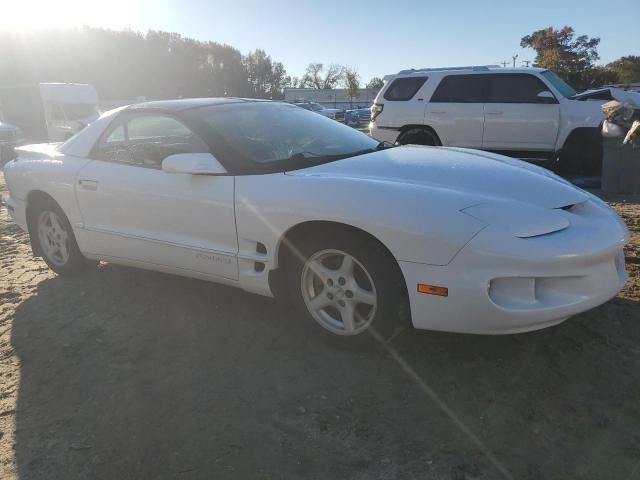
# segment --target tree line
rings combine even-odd
[[[174,33],[155,31],[144,33],[84,27],[70,30],[54,30],[26,33],[0,32],[0,87],[30,83],[51,82],[89,83],[95,86],[102,99],[131,99],[141,96],[154,99],[214,96],[234,96],[276,99],[283,98],[284,87],[333,88],[344,85],[356,90],[360,87],[356,69],[333,64],[326,67],[320,63],[311,63],[302,77],[289,77],[283,63],[274,60],[261,48],[244,55],[232,46],[211,41],[199,41]]]
[[[258,49],[245,55],[232,46],[211,41],[199,41],[174,33],[155,31],[144,33],[84,27],[70,30],[55,30],[24,33],[0,32],[0,86],[44,82],[72,82],[93,84],[103,99],[133,99],[140,96],[152,99],[216,96],[234,96],[281,99],[286,87],[304,87],[320,89],[343,87],[351,98],[357,97],[362,84],[356,68],[334,64],[310,63],[301,77],[291,77],[281,62],[273,60],[264,50]],[[599,38],[575,35],[573,28],[566,26],[560,29],[549,27],[521,38],[520,46],[536,50],[535,65],[552,69],[579,90],[603,84],[640,82],[640,56],[627,56],[603,66],[597,65]],[[383,81],[376,77],[366,84],[366,88],[381,88]]]

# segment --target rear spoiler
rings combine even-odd
[[[58,149],[62,142],[56,143],[34,144],[15,147],[14,150],[17,158],[28,159],[44,159],[53,158],[63,155]]]

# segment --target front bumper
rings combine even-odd
[[[380,141],[384,141],[393,144],[395,143],[399,135],[399,130],[394,128],[382,128],[378,126],[375,122],[369,122],[369,133],[371,137]]]
[[[399,262],[408,288],[413,322],[415,328],[479,334],[506,334],[530,331],[557,324],[571,316],[593,308],[611,299],[622,289],[627,279],[624,263],[623,245],[628,241],[628,232],[617,216],[607,208],[590,201],[579,207],[577,213],[566,212],[572,219],[572,225],[563,231],[526,239],[506,238],[504,233],[487,227],[472,239],[447,266],[436,266],[407,262]],[[448,297],[429,295],[417,292],[417,283],[448,287]]]
[[[7,195],[2,195],[2,199],[1,203],[6,207],[13,222],[17,224],[20,228],[26,232],[28,230],[26,218],[26,202]]]

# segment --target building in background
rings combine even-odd
[[[359,96],[351,99],[346,95],[346,89],[326,89],[304,88],[284,88],[284,99],[288,102],[299,102],[303,101],[316,102],[328,108],[335,108],[348,109],[362,107],[368,107],[372,105],[373,101],[379,90],[377,89],[369,89],[363,88],[359,90]]]

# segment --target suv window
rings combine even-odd
[[[398,78],[394,80],[386,91],[383,96],[384,99],[392,101],[407,101],[411,99],[422,86],[424,84],[428,77],[409,77],[405,78]]]
[[[541,80],[530,74],[494,74],[490,76],[489,87],[488,103],[541,103],[541,101],[537,96],[540,92],[549,90]]]
[[[434,93],[430,101],[437,103],[484,103],[486,88],[486,75],[475,74],[473,75],[449,75],[443,78]]]
[[[151,114],[124,114],[116,120],[99,142],[97,153],[98,158],[105,160],[125,162],[159,168],[163,160],[169,155],[181,153],[205,153],[209,152],[207,145],[194,133],[182,123],[171,116]]]

